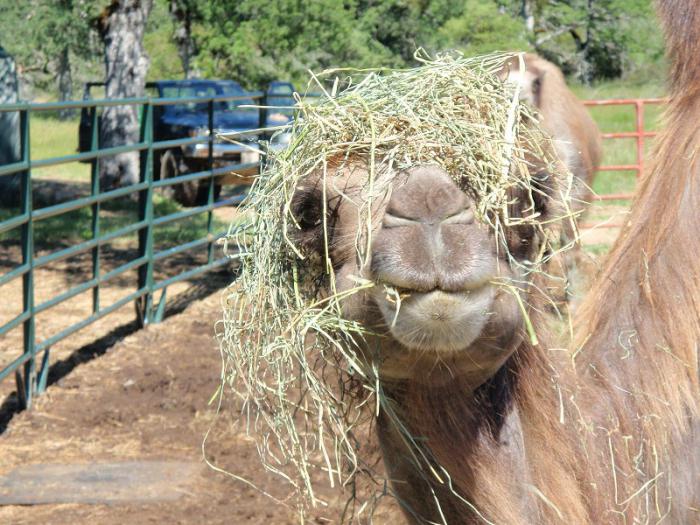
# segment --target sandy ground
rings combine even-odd
[[[33,410],[17,414],[0,437],[0,477],[18,467],[40,463],[80,464],[107,461],[150,460],[171,460],[196,462],[201,465],[197,475],[177,501],[143,504],[95,505],[73,504],[0,507],[0,524],[80,524],[84,523],[115,524],[167,523],[188,524],[276,524],[299,523],[295,511],[272,501],[243,483],[209,468],[203,461],[202,449],[203,435],[212,428],[206,451],[207,457],[221,468],[246,478],[281,498],[287,494],[280,482],[262,471],[252,440],[232,424],[234,417],[229,407],[217,418],[213,407],[207,404],[219,384],[221,363],[218,347],[213,337],[213,323],[219,316],[219,291],[164,321],[128,336],[109,348],[106,354],[80,366],[54,384],[38,399]],[[332,523],[340,508],[343,496],[329,489],[323,494],[330,502],[329,508],[310,518],[310,523]],[[387,514],[379,514],[377,523],[391,522]]]

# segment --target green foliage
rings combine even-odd
[[[78,56],[85,56],[91,54],[90,24],[88,11],[84,9],[84,2],[68,0],[53,0],[49,1],[33,0],[18,2],[11,0],[0,0],[0,11],[3,15],[0,19],[0,35],[11,38],[3,38],[3,46],[16,56],[16,59],[26,67],[47,67],[63,48],[67,46]]]
[[[619,22],[619,29],[626,49],[626,61],[624,74],[627,76],[636,75],[648,82],[651,79],[665,78],[664,63],[664,44],[663,35],[652,4],[651,0],[617,0],[621,14]]]
[[[528,40],[537,52],[556,63],[566,72],[586,82],[608,78],[616,78],[647,67],[651,64],[658,65],[663,58],[663,40],[651,0],[567,0],[560,1],[529,0],[498,0],[499,7],[514,17],[523,17],[523,5],[528,5],[532,14],[534,28],[528,35]]]
[[[165,2],[156,2],[151,12],[144,37],[144,46],[149,56],[150,65],[147,77],[147,81],[165,79],[178,79],[183,78],[184,74],[181,62],[178,58],[177,49],[172,37],[173,31],[171,20]]]
[[[318,70],[329,67],[402,67],[414,64],[413,53],[419,46],[431,51],[455,47],[468,55],[498,50],[535,50],[557,63],[567,72],[585,81],[617,77],[647,68],[657,68],[662,59],[663,49],[661,34],[653,12],[651,0],[568,0],[557,2],[542,0],[464,0],[457,2],[442,0],[314,0],[300,4],[292,0],[276,0],[264,3],[252,0],[211,0],[201,12],[201,21],[197,29],[197,41],[200,53],[196,60],[203,73],[210,76],[232,76],[255,88],[274,78],[288,78],[298,82],[307,78],[307,70]],[[528,29],[522,8],[526,2],[531,8],[534,29]]]
[[[331,67],[403,67],[415,64],[414,53],[419,46],[431,51],[447,48],[458,48],[470,54],[501,49],[529,49],[522,22],[507,14],[500,13],[493,0],[466,0],[462,2],[450,2],[446,0],[360,0],[353,2],[338,0],[314,0],[300,4],[292,0],[276,0],[263,4],[254,0],[213,0],[203,14],[208,24],[200,25],[196,35],[200,53],[196,63],[206,76],[232,76],[250,87],[258,87],[275,78],[288,78],[302,84],[308,77],[308,70],[318,70]]]
[[[495,51],[530,50],[531,46],[527,39],[525,28],[522,22],[506,12],[500,12],[495,2],[479,0],[465,0],[462,15],[448,19],[439,30],[440,43],[445,47],[453,47],[461,50],[467,55],[481,54]]]
[[[257,87],[275,78],[290,78],[298,82],[308,78],[308,69],[317,70],[335,66],[376,66],[389,56],[385,54],[374,55],[365,35],[356,22],[353,5],[339,0],[313,0],[306,2],[291,0],[276,0],[262,3],[257,0],[211,0],[205,13],[206,24],[200,25],[195,35],[200,53],[196,63],[205,76],[236,78],[248,87]]]
[[[589,82],[595,78],[616,78],[622,74],[623,66],[624,43],[619,28],[621,13],[617,0],[599,0],[595,2],[588,0],[572,0],[568,2],[560,2],[543,6],[539,11],[540,27],[544,35],[535,39],[535,45],[539,52],[554,59],[567,71],[575,74],[582,80]]]
[[[435,37],[435,30],[451,18],[461,15],[465,7],[464,2],[449,2],[445,0],[424,1],[387,0],[381,1],[363,0],[357,3],[355,17],[360,28],[373,51],[378,51],[389,58],[382,62],[387,65],[393,61],[399,66],[413,63],[416,49],[422,47],[434,52],[438,43]]]
[[[59,58],[66,49],[71,59],[82,73],[92,70],[90,59],[95,56],[98,48],[92,31],[92,21],[93,11],[91,2],[86,0],[28,0],[21,2],[13,0],[0,0],[0,42],[16,59],[21,73],[28,75],[33,87],[50,90],[57,90],[55,83],[59,67]]]
[[[431,52],[455,47],[468,55],[496,50],[535,50],[560,65],[568,73],[587,81],[627,75],[642,81],[660,76],[663,65],[663,39],[650,0],[311,0],[155,0],[144,40],[152,64],[147,78],[183,78],[183,48],[192,58],[191,68],[201,77],[235,78],[250,89],[259,89],[272,79],[289,79],[303,87],[309,72],[335,67],[402,67],[416,64],[412,55],[419,46]],[[102,52],[96,20],[111,0],[0,0],[0,44],[15,56],[25,85],[56,93],[55,79],[61,50],[69,48],[74,83],[103,78]],[[525,4],[531,13],[532,31],[527,27]]]

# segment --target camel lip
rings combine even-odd
[[[447,304],[460,304],[471,299],[477,299],[488,292],[490,288],[487,283],[479,287],[455,291],[445,290],[437,288],[426,292],[416,291],[410,291],[404,294],[403,300],[407,302],[411,302]]]
[[[397,341],[408,350],[451,352],[464,350],[478,338],[491,315],[491,308],[496,292],[493,286],[483,286],[477,290],[456,292],[437,290],[416,293],[406,296],[393,297],[388,294],[379,294],[376,300],[390,334]]]
[[[460,351],[466,348],[479,336],[491,315],[491,308],[495,295],[494,287],[486,285],[476,290],[455,292],[440,290],[434,290],[427,292],[415,292],[409,295],[395,296],[380,292],[375,298],[387,327],[393,338],[407,348],[414,350]]]
[[[386,292],[387,299],[394,295],[390,292],[396,292],[401,299],[424,297],[438,297],[442,296],[449,297],[462,297],[477,293],[488,287],[492,281],[490,278],[476,281],[462,288],[454,290],[447,290],[439,287],[435,287],[429,290],[422,290],[402,287],[383,281],[377,281],[375,289],[381,293]],[[396,303],[395,298],[388,301]]]

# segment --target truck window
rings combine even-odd
[[[216,88],[212,86],[162,86],[161,93],[164,98],[182,98],[205,97],[212,97],[218,95]],[[188,102],[183,104],[169,105],[167,111],[182,112],[199,112],[207,110],[207,103]]]

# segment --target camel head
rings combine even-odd
[[[461,374],[477,386],[494,374],[505,362],[526,335],[524,299],[518,296],[529,293],[533,262],[541,256],[545,231],[528,224],[508,226],[500,236],[479,213],[479,203],[470,187],[461,187],[440,165],[429,163],[375,176],[372,185],[366,161],[354,163],[311,176],[298,184],[289,208],[298,227],[294,231],[295,241],[310,255],[309,264],[321,264],[327,253],[334,276],[336,293],[342,295],[356,287],[358,282],[373,283],[356,293],[349,293],[341,302],[343,316],[362,324],[372,336],[366,338],[364,357],[376,365],[383,380],[409,379],[437,383]],[[511,220],[534,212],[543,222],[549,213],[545,176],[539,172],[539,191],[530,192],[512,190],[509,199]]]
[[[222,339],[236,390],[264,416],[257,420],[266,439],[293,453],[288,476],[306,480],[323,439],[335,439],[333,463],[353,465],[352,472],[360,472],[355,427],[368,416],[414,426],[399,403],[421,401],[424,415],[457,391],[498,406],[493,428],[500,426],[506,400],[500,389],[531,353],[542,286],[538,280],[558,239],[566,190],[550,138],[538,125],[533,113],[498,75],[505,60],[500,56],[468,59],[443,56],[421,68],[383,75],[370,73],[341,93],[332,91],[320,101],[300,102],[288,149],[277,151],[251,189],[243,211],[251,220],[231,231],[242,269],[226,300]],[[303,482],[297,490],[304,499],[315,497]],[[292,386],[298,387],[302,401],[289,399]]]

